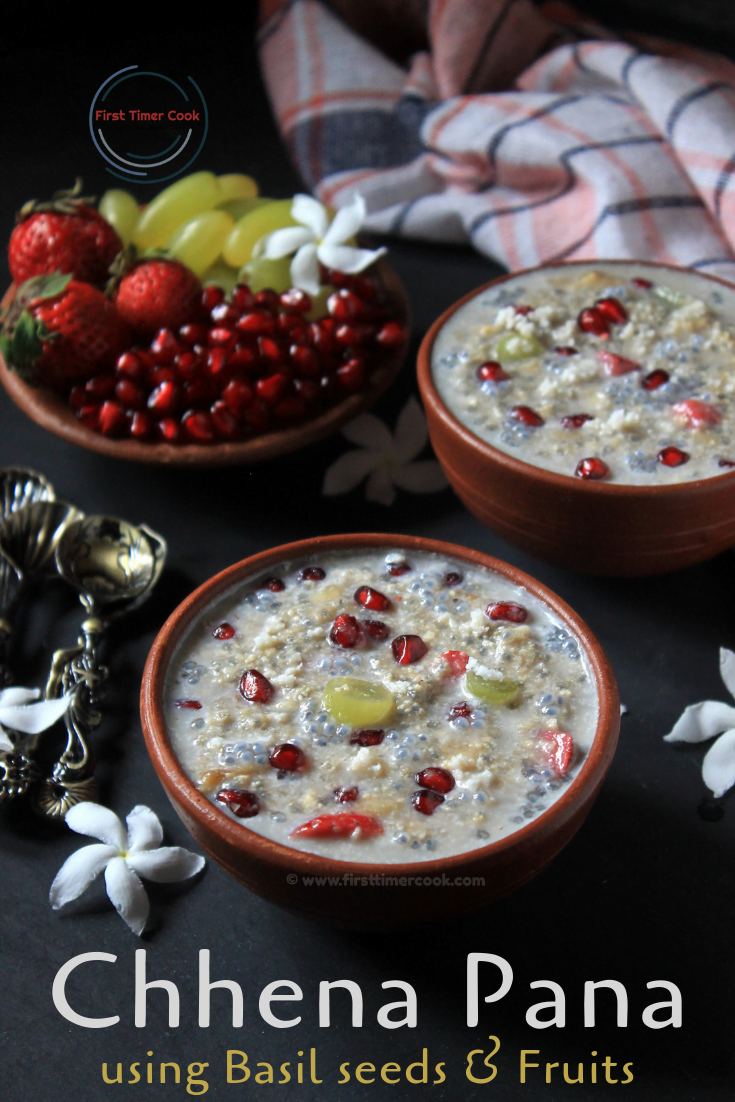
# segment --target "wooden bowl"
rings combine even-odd
[[[68,442],[100,454],[134,462],[187,467],[212,467],[253,464],[295,451],[333,434],[375,403],[395,378],[405,359],[406,345],[399,348],[378,352],[379,359],[362,391],[349,396],[312,420],[247,440],[206,445],[188,444],[148,443],[130,439],[108,438],[83,426],[68,405],[56,394],[46,389],[30,387],[9,369],[0,354],[0,381],[15,404],[37,424]],[[389,297],[395,317],[408,328],[409,316],[407,297],[397,274],[384,260],[378,260],[377,270]],[[9,305],[15,289],[11,286],[0,304],[3,309]]]
[[[722,299],[721,313],[735,323],[735,286],[718,279],[672,266],[644,262],[596,261],[543,266],[497,279],[462,298],[439,317],[423,339],[418,356],[418,379],[433,448],[446,476],[463,503],[485,525],[511,543],[547,561],[587,573],[611,576],[646,576],[673,571],[710,558],[735,544],[735,471],[698,481],[659,486],[647,486],[587,481],[545,470],[516,458],[480,439],[447,409],[435,386],[431,365],[433,345],[440,330],[462,304],[494,287],[561,269],[617,269],[621,281],[637,276],[661,280],[706,299],[715,291]]]
[[[425,538],[379,534],[354,534],[313,538],[261,552],[219,573],[197,589],[171,615],[153,643],[143,675],[141,705],[143,730],[153,765],[176,812],[202,848],[235,879],[259,895],[287,909],[347,928],[375,930],[440,920],[475,910],[517,889],[547,865],[579,828],[595,799],[613,757],[620,723],[619,697],[614,675],[599,643],[578,616],[556,595],[516,568],[473,550]],[[259,835],[226,814],[197,789],[179,763],[169,739],[163,708],[165,675],[180,639],[212,603],[245,579],[271,570],[276,564],[317,554],[359,548],[399,548],[411,552],[433,552],[498,572],[542,601],[579,638],[591,670],[599,700],[599,717],[591,749],[579,773],[547,811],[503,839],[459,855],[441,859],[401,864],[362,863],[332,859],[294,849]],[[303,877],[344,877],[390,876],[391,885],[362,882],[354,886],[305,885]],[[400,885],[396,878],[421,876],[423,884]],[[457,882],[456,877],[482,878],[471,885]]]

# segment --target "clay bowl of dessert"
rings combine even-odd
[[[134,439],[127,431],[115,436],[105,436],[81,423],[65,399],[47,389],[30,387],[9,369],[0,354],[0,382],[16,405],[37,424],[68,442],[103,455],[141,463],[188,467],[213,467],[254,464],[296,451],[331,435],[375,403],[395,378],[405,359],[409,321],[408,303],[403,287],[395,271],[382,259],[376,263],[376,280],[382,289],[391,319],[399,323],[406,339],[382,348],[377,346],[371,352],[370,367],[365,381],[356,392],[349,393],[313,417],[295,424],[284,420],[284,427],[245,438],[204,443],[171,443]],[[14,290],[11,286],[0,304],[0,314],[11,304]]]
[[[176,812],[202,848],[242,885],[282,908],[342,927],[372,930],[438,921],[479,909],[516,890],[547,866],[580,827],[599,791],[616,747],[620,710],[616,681],[601,647],[586,625],[560,598],[518,569],[474,550],[419,537],[358,533],[309,539],[261,552],[219,573],[193,592],[168,619],[151,647],[142,682],[141,715],[147,747],[157,774]]]
[[[735,544],[735,401],[729,381],[735,366],[735,287],[716,278],[680,268],[644,262],[598,261],[546,266],[503,277],[464,297],[438,318],[423,340],[418,357],[418,377],[434,450],[452,486],[467,508],[484,524],[511,543],[549,562],[600,575],[641,576],[676,570],[707,559]]]

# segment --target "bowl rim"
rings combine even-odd
[[[364,875],[378,872],[388,876],[428,876],[524,849],[536,840],[548,837],[559,823],[567,821],[591,794],[596,794],[613,758],[620,726],[619,694],[613,671],[601,645],[582,619],[555,593],[520,569],[479,551],[443,541],[423,537],[380,533],[354,533],[317,537],[296,541],[257,553],[219,572],[194,590],[167,619],[151,647],[143,675],[140,702],[143,732],[151,761],[172,802],[202,829],[215,832],[229,845],[246,855],[251,854],[284,871],[312,874],[339,875],[353,869]],[[320,553],[361,548],[433,552],[497,572],[526,589],[549,608],[567,625],[581,642],[596,688],[599,708],[597,726],[586,760],[563,794],[543,813],[503,839],[453,855],[423,861],[392,863],[337,859],[300,850],[259,835],[221,810],[193,784],[176,757],[164,722],[163,693],[167,668],[179,642],[201,613],[230,589],[281,562],[297,560]]]
[[[466,445],[482,453],[485,458],[503,466],[515,474],[537,479],[568,493],[573,486],[577,492],[640,498],[652,494],[674,496],[690,493],[693,488],[719,486],[735,479],[735,470],[704,478],[666,485],[652,485],[586,480],[549,470],[512,456],[479,437],[450,411],[440,395],[433,376],[431,356],[438,333],[459,308],[487,290],[513,279],[550,270],[578,267],[627,265],[682,273],[726,287],[732,293],[735,286],[718,277],[682,266],[647,260],[595,258],[591,260],[556,261],[512,272],[492,280],[469,292],[454,303],[437,318],[422,340],[417,356],[417,374],[420,391],[425,404],[431,405],[450,431],[461,438]]]
[[[0,382],[14,403],[36,424],[64,440],[94,453],[143,464],[185,468],[226,466],[255,463],[286,455],[326,438],[373,405],[393,382],[405,361],[409,344],[410,314],[406,292],[395,270],[383,257],[376,262],[376,269],[396,310],[395,316],[406,329],[406,339],[399,348],[382,351],[364,389],[348,396],[313,419],[294,426],[244,440],[203,445],[193,443],[177,445],[160,442],[143,442],[127,438],[108,438],[83,426],[59,395],[48,389],[31,387],[10,370],[0,353]],[[8,306],[15,292],[15,285],[11,283],[0,303],[0,313]]]

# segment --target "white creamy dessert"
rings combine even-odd
[[[476,295],[454,313],[438,334],[432,353],[432,372],[439,394],[449,410],[478,437],[511,456],[547,470],[578,478],[638,485],[664,485],[721,476],[735,469],[735,290],[693,274],[626,264],[606,266],[602,263],[547,269],[516,277]]]
[[[577,773],[593,742],[598,716],[597,690],[580,642],[540,600],[495,572],[431,554],[366,548],[328,554],[278,566],[235,587],[205,611],[180,642],[170,664],[165,689],[165,714],[172,745],[183,767],[199,789],[247,829],[294,848],[352,862],[423,861],[465,852],[505,837],[548,809]]]

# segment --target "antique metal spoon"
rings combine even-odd
[[[71,523],[64,529],[56,549],[56,564],[59,574],[76,589],[86,614],[76,646],[58,651],[54,654],[45,697],[50,700],[73,691],[73,699],[66,714],[67,744],[50,775],[36,790],[36,803],[41,812],[51,818],[63,817],[71,806],[81,801],[96,798],[96,785],[88,742],[91,731],[98,726],[101,716],[98,708],[108,671],[99,661],[99,647],[108,623],[113,619],[138,607],[147,599],[159,578],[165,561],[167,548],[164,539],[144,525],[135,526],[113,517],[89,516]]]
[[[57,576],[56,549],[67,524],[83,519],[83,513],[65,502],[40,500],[16,509],[0,526],[0,554],[4,566],[12,571],[16,584],[6,586],[6,604],[4,608],[4,618],[10,625],[12,613],[19,599],[22,588],[26,580]],[[41,735],[15,737],[14,749],[0,752],[0,802],[24,795],[38,778],[40,773],[33,758]]]

